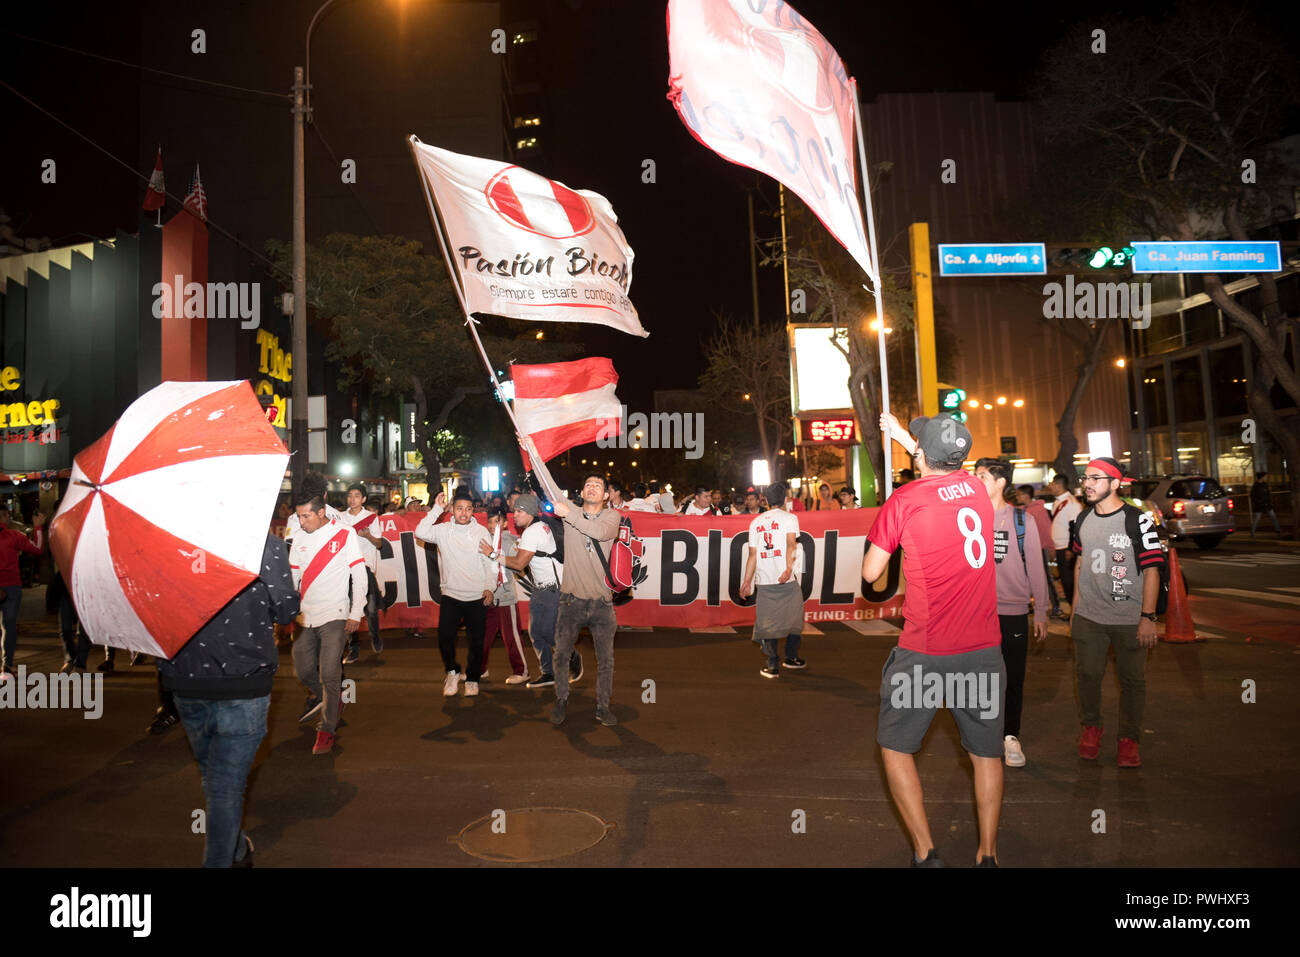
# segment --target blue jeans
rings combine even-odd
[[[767,657],[769,665],[774,669],[779,668],[780,660],[777,653],[778,645],[778,639],[767,639],[759,641],[762,650]],[[785,656],[787,660],[795,659],[801,643],[801,634],[791,634],[786,637]]]
[[[207,809],[205,857],[202,866],[206,868],[230,868],[237,851],[243,852],[241,823],[245,788],[255,755],[266,733],[270,695],[257,698],[219,700],[196,698],[174,694],[175,703],[200,768]]]
[[[553,588],[535,590],[529,597],[529,637],[537,655],[542,675],[553,675],[553,656],[555,645],[555,633],[559,604],[559,589]]]
[[[22,599],[22,587],[17,585],[3,587],[2,611],[0,619],[3,629],[3,633],[0,639],[0,665],[13,668],[17,636],[17,621]]]

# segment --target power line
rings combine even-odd
[[[188,76],[145,66],[87,51],[80,50],[45,40],[7,31],[3,31],[9,36],[48,46],[68,52],[101,60],[118,65],[189,82],[288,101],[292,101],[292,94],[271,92]]]
[[[345,185],[349,186],[349,193],[356,202],[358,207],[369,221],[372,229],[377,236],[380,232],[377,222],[372,214],[362,201],[355,182]],[[341,166],[340,161],[321,130],[319,125],[314,119],[311,125],[313,130],[333,162],[336,169]]]
[[[42,113],[130,172],[139,179],[148,183],[150,178],[109,151],[1,79],[0,85],[35,109]],[[247,244],[212,220],[206,220],[206,225],[257,258],[270,267],[273,272],[291,280],[290,274],[258,251]],[[166,197],[176,203],[178,207],[184,208],[184,200],[169,192],[163,191]]]

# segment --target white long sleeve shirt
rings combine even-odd
[[[314,532],[306,532],[300,528],[294,533],[290,550],[290,565],[294,583],[300,594],[304,627],[313,628],[340,619],[361,620],[364,616],[364,608],[367,595],[367,581],[364,562],[354,530],[335,519],[327,522]]]
[[[491,546],[491,537],[486,527],[473,519],[466,525],[457,525],[454,520],[443,524],[435,524],[444,510],[436,505],[415,528],[416,537],[438,546],[442,594],[463,601],[482,600],[484,591],[494,592],[497,582],[497,564],[480,551],[479,542],[486,542]]]
[[[340,522],[356,530],[361,529],[372,536],[383,537],[377,534],[380,526],[376,512],[362,508],[359,512],[354,515],[349,511],[340,512],[337,517]],[[366,566],[372,573],[376,572],[379,555],[378,550],[370,541],[358,534],[357,542]]]

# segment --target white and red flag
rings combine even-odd
[[[155,167],[150,177],[143,204],[143,210],[152,211],[162,208],[165,203],[166,198],[163,169],[161,154],[161,148],[159,145]]]
[[[199,217],[203,222],[207,222],[207,203],[206,194],[200,179],[199,167],[197,163],[189,191],[184,201],[184,208],[189,210]]]
[[[428,145],[412,135],[408,138],[436,221],[440,218],[451,246],[447,251],[459,276],[467,311],[530,320],[604,324],[636,336],[648,336],[629,297],[634,253],[625,239],[609,201],[596,192],[574,189],[510,163],[459,154]]]
[[[836,51],[809,22],[785,2],[756,4],[749,0],[668,0],[669,97],[690,132],[707,147],[732,162],[758,170],[782,182],[803,199],[870,277],[873,273],[855,176],[853,140],[854,115],[851,82]]]
[[[609,358],[593,357],[569,362],[529,365],[515,364],[510,367],[514,389],[514,414],[521,431],[530,437],[539,457],[545,462],[574,447],[595,441],[603,436],[617,435],[621,431],[622,407],[615,393],[618,377]],[[526,469],[534,468],[526,451],[523,458]]]
[[[50,547],[71,591],[84,631],[94,642],[170,658],[236,594],[259,575],[269,522],[289,455],[264,415],[249,382],[164,382],[132,403],[107,433],[75,456],[68,488],[50,528]]]

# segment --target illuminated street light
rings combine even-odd
[[[973,409],[977,409],[981,403],[976,399],[970,399],[968,403],[969,407]]]
[[[1021,398],[1022,399],[1017,399],[1013,402],[1013,406],[1017,408],[1022,408],[1025,404],[1025,400]]]
[[[1115,365],[1121,369],[1126,367],[1126,360],[1123,356],[1115,360]]]
[[[996,400],[997,406],[1006,405],[1008,400],[1006,396],[998,396]]]
[[[990,410],[994,407],[991,404],[985,403],[983,407],[986,410]]]
[[[750,394],[746,392],[743,396],[744,401],[749,401],[750,399]]]
[[[544,332],[540,330],[536,333],[535,340],[542,340],[544,337]]]

